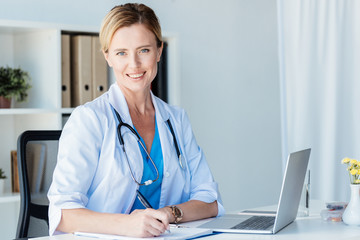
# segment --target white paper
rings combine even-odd
[[[82,236],[98,238],[103,239],[112,239],[116,240],[121,239],[119,240],[126,239],[151,239],[166,240],[185,239],[192,238],[209,234],[213,233],[212,232],[212,230],[208,229],[190,228],[186,228],[182,227],[183,228],[172,228],[170,229],[170,233],[163,234],[157,237],[149,238],[139,238],[122,236],[118,235],[101,234],[95,233],[77,232],[73,233],[78,236]]]

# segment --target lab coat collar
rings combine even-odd
[[[129,110],[126,99],[119,86],[115,83],[113,84],[112,84],[109,90],[109,102],[120,115],[123,121],[132,124],[131,117],[129,111]],[[151,97],[153,105],[154,105],[156,117],[162,122],[166,122],[169,118],[169,113],[165,110],[164,106],[159,106],[165,104],[159,99],[151,92]]]
[[[151,92],[152,102],[154,106],[155,110],[156,116],[160,122],[164,122],[168,120],[169,119],[169,115],[168,111],[166,111],[164,106],[164,102],[158,98]]]
[[[109,92],[109,101],[112,106],[120,115],[124,123],[125,122],[131,124],[133,124],[132,123],[128,107],[126,99],[117,83],[113,83],[115,84],[112,84],[108,92]]]

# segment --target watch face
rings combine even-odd
[[[180,218],[182,214],[181,213],[180,209],[177,207],[175,207],[174,210],[175,211],[175,215],[178,219],[179,216]]]
[[[176,220],[177,222],[181,221],[183,217],[183,213],[181,209],[177,207],[175,208],[177,219]]]
[[[175,223],[177,223],[182,220],[183,214],[182,210],[179,208],[175,206],[171,206],[172,211],[175,219]]]

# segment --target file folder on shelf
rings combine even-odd
[[[98,97],[108,90],[107,69],[107,63],[101,51],[101,45],[100,47],[99,37],[93,35],[92,40],[92,82],[93,90],[92,95],[93,99],[97,98]]]
[[[61,73],[62,83],[62,107],[65,108],[70,108],[71,106],[71,96],[70,75],[70,35],[64,33],[61,37],[61,57],[62,69]]]
[[[92,37],[84,35],[80,35],[76,36],[73,36],[71,41],[72,45],[72,71],[71,88],[72,90],[71,103],[73,107],[80,105],[92,100],[92,85],[91,54],[91,48]]]

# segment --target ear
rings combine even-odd
[[[163,49],[163,43],[162,41],[161,47],[158,48],[157,51],[158,49],[157,62],[159,62],[160,61]]]
[[[110,68],[111,67],[112,67],[111,61],[109,60],[109,56],[108,52],[102,51],[103,54],[105,59],[107,62]]]

